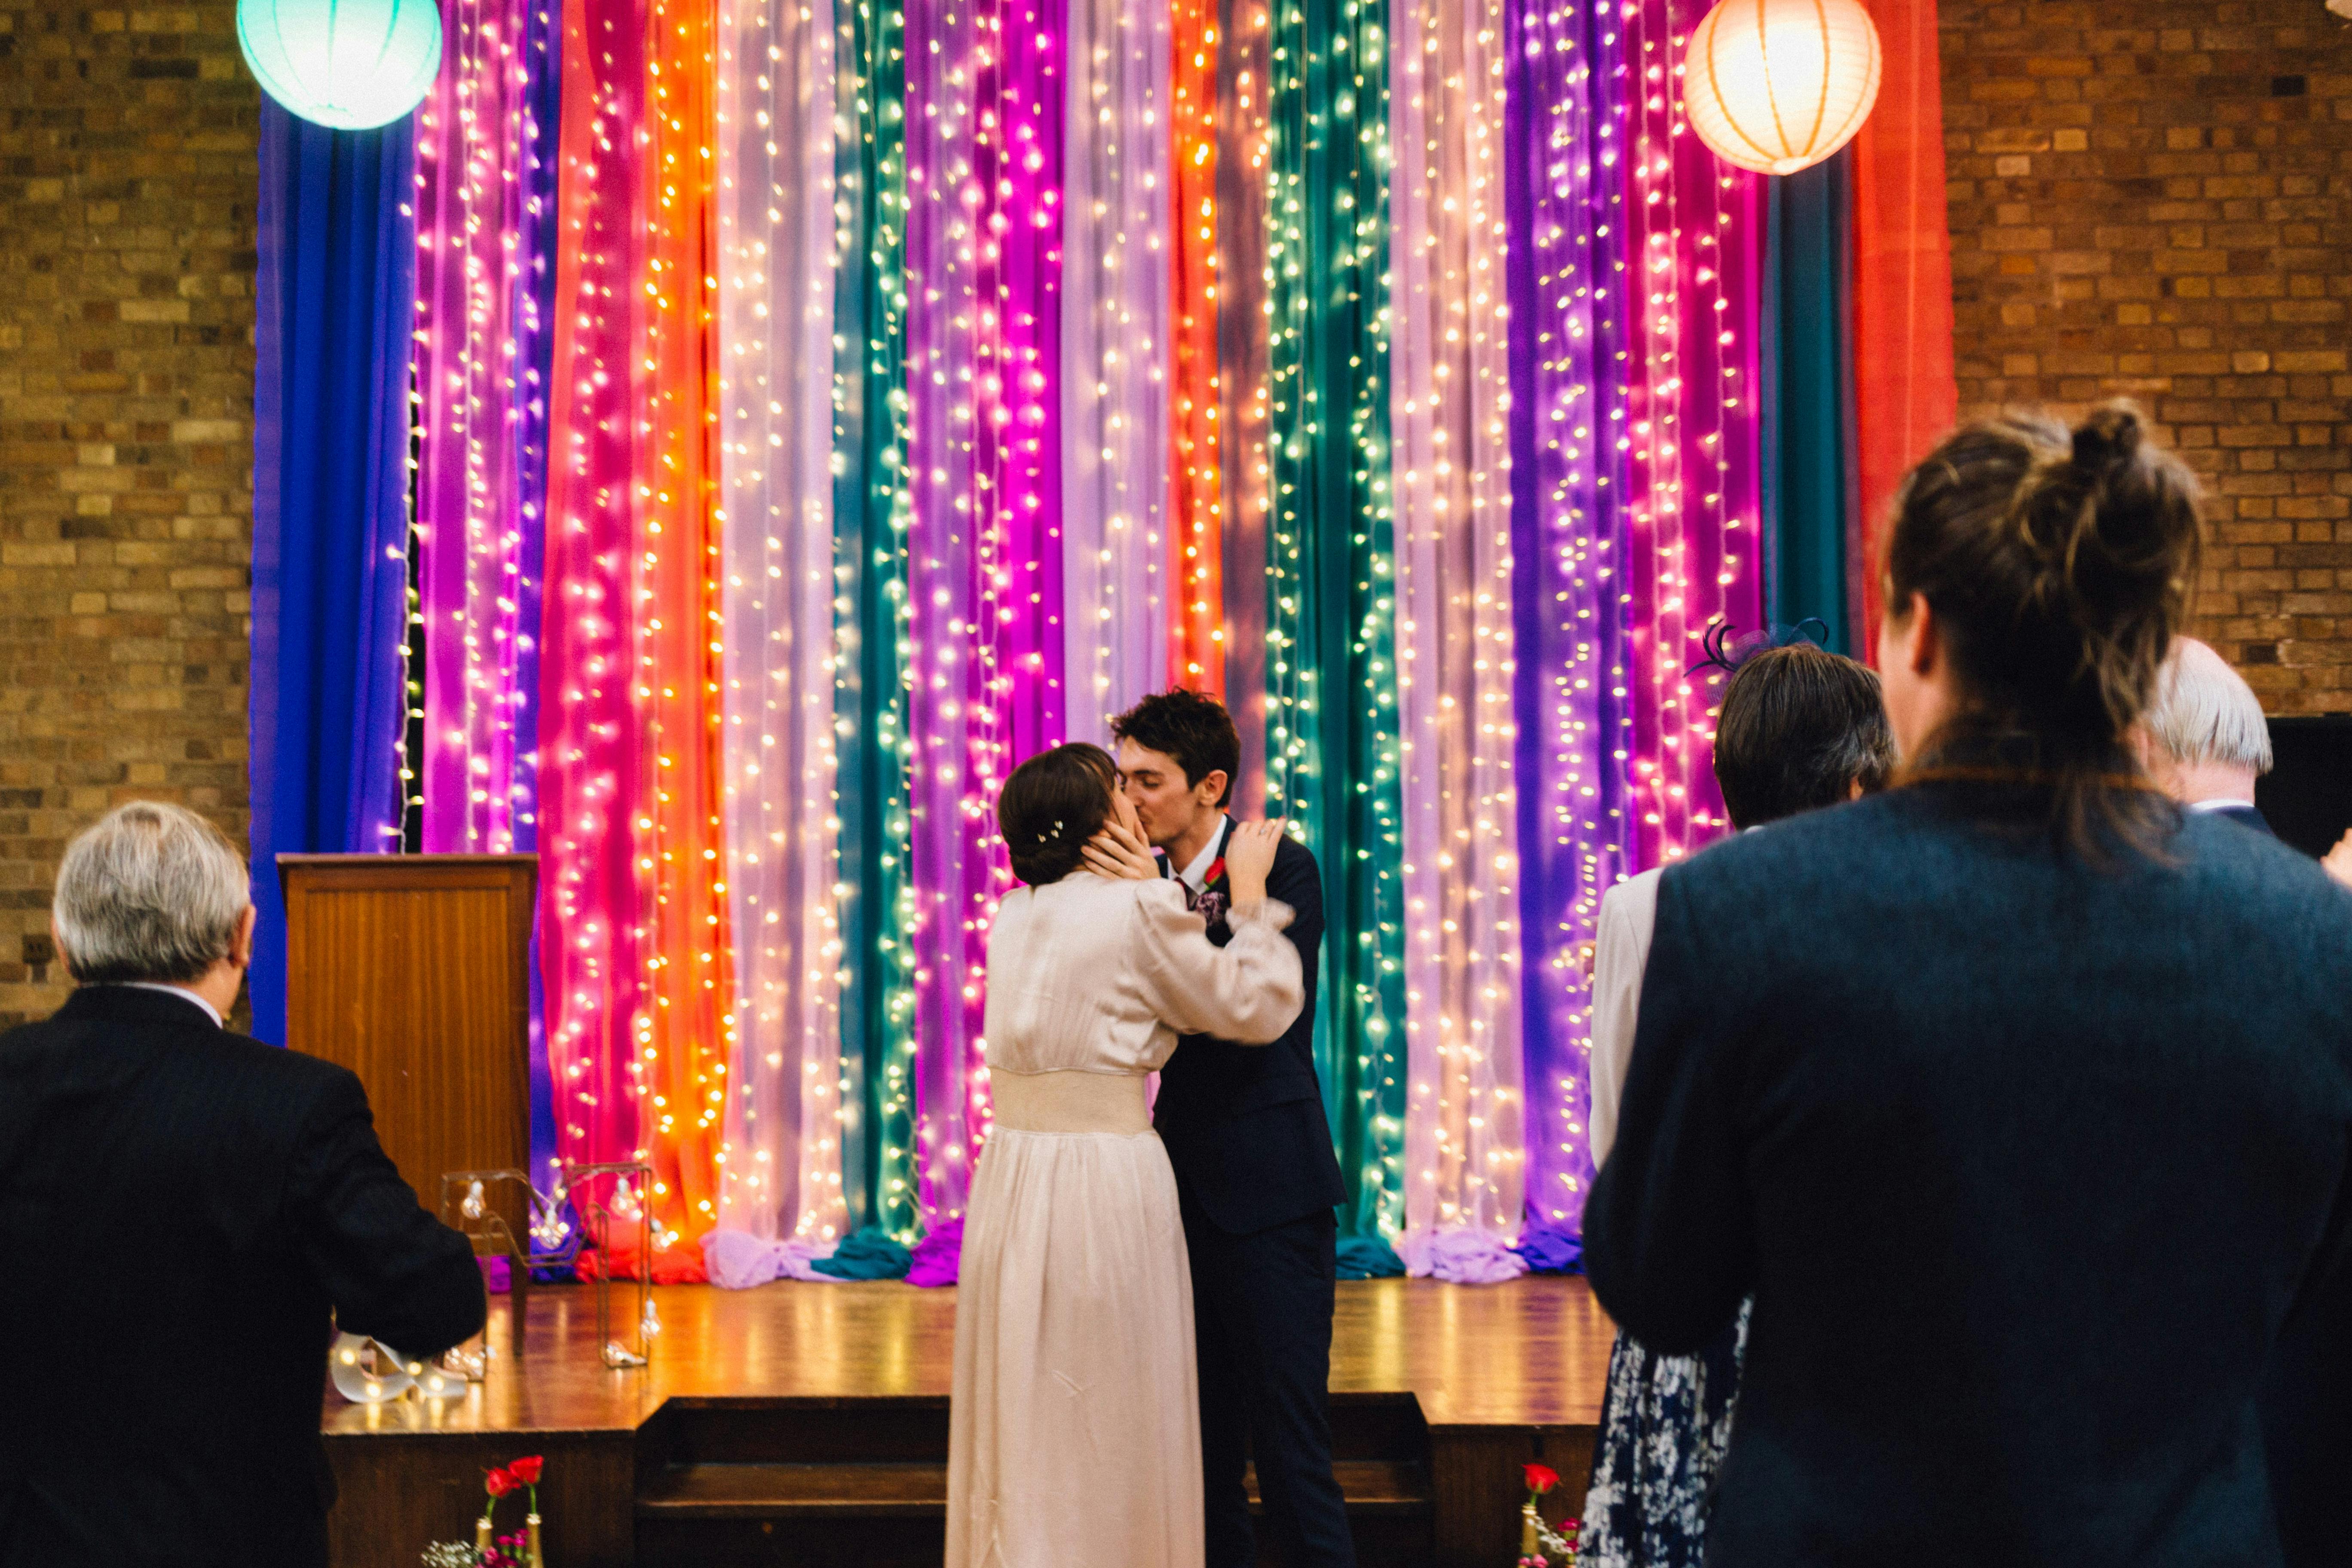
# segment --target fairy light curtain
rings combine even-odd
[[[720,610],[712,319],[711,16],[687,3],[570,0],[565,11],[556,338],[541,701],[542,963],[559,1145],[573,1159],[617,1159],[643,1150],[656,1169],[651,1202],[661,1235],[696,1234],[712,1226],[734,1016],[719,783]]]
[[[1391,428],[1393,432],[1408,1089],[1404,1260],[1412,1272],[1475,1279],[1508,1279],[1525,1267],[1510,1250],[1523,1210],[1524,1117],[1519,983],[1518,836],[1514,762],[1510,388],[1505,280],[1503,152],[1507,101],[1502,0],[1397,0],[1391,84]]]
[[[1267,810],[1289,817],[1318,859],[1328,925],[1316,1023],[1318,1068],[1349,1194],[1339,1215],[1343,1234],[1396,1233],[1403,1222],[1405,1086],[1402,849],[1390,414],[1389,49],[1385,5],[1377,0],[1275,0],[1271,38],[1267,291],[1270,344],[1265,754]]]
[[[442,69],[416,117],[416,314],[411,361],[415,412],[419,613],[425,616],[425,668],[416,673],[424,742],[412,793],[421,805],[422,847],[426,852],[530,853],[537,849],[536,767],[554,294],[562,8],[552,0],[461,0],[446,12]],[[557,1152],[541,966],[534,963],[530,1031],[530,1168],[546,1182]]]
[[[913,758],[910,722],[912,493],[908,476],[907,66],[905,11],[884,0],[836,8],[835,153],[833,513],[835,584],[833,620],[835,736],[836,910],[844,944],[839,972],[842,1168],[849,1223],[890,1234],[912,1235],[918,1226],[914,1129],[916,906],[908,783]],[[814,1072],[831,1065],[821,1053]]]
[[[1066,732],[1070,739],[1108,744],[1108,720],[1166,682],[1168,669],[1171,489],[1167,481],[1171,419],[1184,395],[1171,400],[1171,18],[1167,7],[1108,0],[1067,0],[1066,199],[1062,205],[1060,416],[1063,436],[1061,517]]]
[[[834,690],[835,541],[831,492],[834,432],[835,43],[833,9],[824,0],[724,0],[718,12],[715,92],[719,479],[715,506],[720,553],[723,684],[719,706],[725,818],[727,919],[733,936],[732,1042],[719,1181],[719,1225],[796,1246],[806,1261],[847,1234],[842,1158],[839,858],[834,803],[838,773]]]
[[[1584,1136],[1587,998],[1575,960],[1610,884],[1699,848],[1724,829],[1708,763],[1716,688],[1690,673],[1709,622],[1762,619],[1769,515],[1784,516],[1796,458],[1843,472],[1785,421],[1763,431],[1765,370],[1784,371],[1791,221],[1785,192],[1776,249],[1765,182],[1719,166],[1682,123],[1675,74],[1699,0],[950,0],[923,6],[736,0],[462,0],[443,79],[419,119],[415,343],[428,734],[422,784],[431,844],[542,855],[543,1116],[568,1157],[651,1156],[665,1237],[740,1232],[775,1271],[803,1275],[858,1230],[908,1242],[959,1217],[989,1116],[982,1029],[987,926],[1011,879],[993,835],[992,798],[1013,764],[1171,683],[1223,691],[1245,733],[1239,809],[1286,814],[1320,859],[1328,915],[1317,1041],[1356,1236],[1394,1237],[1414,1271],[1483,1279],[1564,1257],[1591,1179]],[[1853,337],[1865,347],[1932,336],[1931,115],[1890,100],[1853,152]],[[1899,381],[1855,363],[1864,510],[1896,442],[1938,418],[1933,372]],[[1913,45],[1934,39],[1928,0],[1885,0]],[[1806,580],[1858,579],[1854,541]]]
[[[1511,387],[1515,772],[1521,852],[1520,900],[1528,1246],[1560,1255],[1578,1234],[1592,1170],[1586,1133],[1590,1002],[1578,950],[1595,936],[1601,895],[1633,869],[1633,729],[1628,618],[1633,576],[1627,507],[1630,394],[1626,95],[1622,6],[1589,0],[1508,0],[1505,15],[1507,234],[1521,237],[1506,257]]]

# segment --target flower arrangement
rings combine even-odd
[[[536,1489],[542,1473],[543,1456],[528,1456],[485,1472],[486,1502],[483,1514],[476,1521],[476,1539],[470,1545],[454,1542],[434,1543],[423,1554],[424,1568],[544,1568]],[[523,1531],[494,1538],[494,1515],[498,1500],[520,1489],[527,1493],[528,1511]]]
[[[1564,1521],[1557,1532],[1545,1524],[1538,1510],[1539,1499],[1556,1488],[1559,1479],[1556,1471],[1542,1464],[1530,1462],[1523,1465],[1523,1478],[1529,1495],[1522,1508],[1522,1539],[1517,1568],[1571,1568],[1575,1562],[1579,1521]]]

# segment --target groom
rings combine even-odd
[[[1267,1521],[1299,1568],[1351,1568],[1355,1558],[1342,1496],[1333,1475],[1327,1396],[1336,1269],[1336,1206],[1345,1195],[1311,1052],[1323,916],[1318,871],[1309,850],[1286,836],[1268,878],[1267,895],[1296,912],[1286,934],[1300,951],[1305,1007],[1280,1040],[1255,1047],[1201,1036],[1186,1037],[1163,1070],[1153,1119],[1177,1178],[1193,1286],[1203,1461],[1207,1568],[1250,1568],[1257,1562],[1243,1473],[1253,1453]],[[1149,697],[1112,722],[1123,786],[1147,836],[1221,947],[1230,940],[1223,851],[1234,825],[1224,811],[1240,762],[1239,736],[1226,710],[1213,700],[1181,689]]]

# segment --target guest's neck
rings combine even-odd
[[[2219,763],[2176,763],[2152,769],[2157,782],[2171,797],[2186,805],[2218,800],[2252,803],[2254,797],[2256,775],[2254,770]]]
[[[1183,834],[1165,847],[1171,868],[1180,876],[1223,829],[1225,815],[1221,811],[1211,811],[1198,815]]]

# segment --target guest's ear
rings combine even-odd
[[[248,969],[252,963],[257,921],[257,908],[249,904],[241,918],[229,954],[232,963],[239,969]]]
[[[74,979],[72,963],[60,934],[57,920],[53,912],[49,920],[48,924],[53,950],[68,978]]]
[[[1912,632],[1908,654],[1912,673],[1925,679],[1940,664],[1940,624],[1924,593],[1914,592],[1907,618]]]

